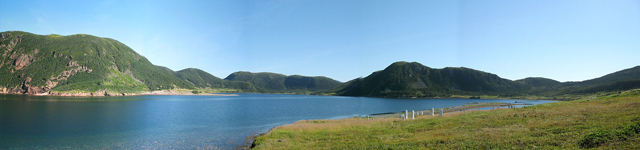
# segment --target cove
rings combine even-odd
[[[0,149],[143,149],[232,149],[242,144],[242,140],[250,136],[265,132],[276,126],[292,123],[299,120],[322,119],[338,119],[380,113],[395,112],[450,107],[476,102],[492,102],[538,104],[553,102],[549,100],[509,100],[487,99],[398,99],[328,96],[269,94],[237,94],[240,96],[174,96],[160,95],[117,97],[61,97],[14,95],[0,95]]]

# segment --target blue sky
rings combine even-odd
[[[42,35],[55,34],[64,35],[87,34],[115,39],[127,45],[157,65],[166,66],[176,71],[189,67],[200,68],[222,79],[234,71],[273,72],[287,75],[326,76],[343,82],[359,77],[364,77],[397,61],[416,61],[432,68],[455,67],[466,67],[493,73],[508,79],[515,80],[527,77],[544,77],[562,81],[579,81],[599,77],[612,72],[640,65],[640,1],[634,0],[591,1],[587,0],[478,0],[460,1],[438,0],[408,1],[365,0],[333,1],[264,0],[248,1],[156,1],[126,1],[122,0],[88,1],[19,0],[15,1],[0,0],[0,31],[24,31]]]

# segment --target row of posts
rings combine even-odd
[[[407,111],[406,109],[404,114],[400,114],[399,117],[402,118],[403,121],[405,121],[405,119],[409,119],[408,110]],[[416,112],[414,111],[416,110],[412,110],[411,119],[415,119]],[[433,107],[431,111],[431,116],[434,116],[435,109]],[[442,118],[443,114],[443,109],[440,109],[440,115]],[[418,115],[424,115],[424,111],[420,111],[422,112],[418,112]]]
[[[405,109],[405,113],[404,114],[400,114],[399,117],[402,118],[403,121],[405,121],[405,119],[409,119],[408,114],[409,114],[407,109],[406,111]],[[414,119],[415,119],[416,112],[413,109],[412,112],[411,118]],[[431,111],[431,116],[434,116],[435,109],[433,107]],[[443,109],[440,109],[440,115],[442,118],[443,114]],[[514,108],[516,107],[512,105],[508,105],[508,108]],[[421,115],[424,115],[424,111],[422,111],[417,114]],[[477,109],[480,110],[480,108]],[[494,109],[496,108],[495,106]],[[369,118],[368,116],[367,118]]]

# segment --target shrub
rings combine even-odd
[[[596,147],[608,142],[613,142],[624,141],[628,139],[629,137],[634,136],[640,133],[640,121],[636,121],[631,124],[625,127],[621,130],[599,130],[588,134],[581,139],[578,144],[582,147],[585,148],[591,148]],[[638,120],[640,119],[636,119],[634,120]]]

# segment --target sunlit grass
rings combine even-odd
[[[309,121],[305,120],[276,128],[257,139],[255,148],[262,149],[485,149],[489,148],[506,149],[576,149],[583,148],[578,143],[588,134],[605,130],[620,130],[632,124],[640,115],[640,92],[634,91],[596,99],[559,102],[550,103],[514,109],[502,109],[487,111],[475,111],[448,113],[443,117],[435,116],[420,116],[415,120],[402,121],[396,118],[391,118],[371,120],[355,118],[336,120],[321,120]],[[610,140],[599,144],[596,148],[609,149],[640,149],[640,140],[636,134],[625,140]]]

